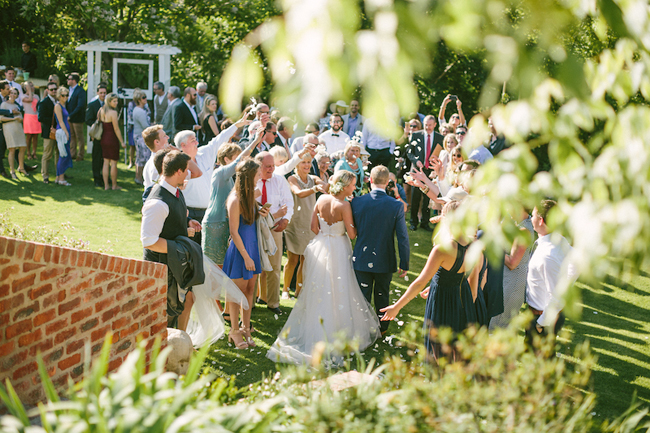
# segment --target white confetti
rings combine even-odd
[[[593,314],[598,314],[598,312],[594,311]]]
[[[409,280],[409,278],[407,274],[404,278],[404,280],[408,282]]]
[[[364,246],[363,249],[364,253],[367,249],[367,246]]]
[[[368,284],[364,283],[361,283],[361,286],[364,287],[368,287]]]
[[[403,321],[399,321],[397,322],[398,326],[403,326],[404,324],[404,322]]]
[[[373,268],[373,263],[368,263],[368,267],[371,268]]]
[[[275,320],[278,320],[278,316],[279,315],[275,314],[274,315]]]
[[[414,246],[416,246],[416,247],[420,245],[417,243],[415,243]]]

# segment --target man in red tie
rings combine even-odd
[[[272,233],[278,250],[275,255],[269,257],[273,270],[268,272],[263,270],[260,280],[260,291],[259,298],[266,303],[269,310],[278,315],[283,314],[279,308],[280,302],[280,283],[283,249],[283,241],[282,234],[290,221],[294,211],[293,197],[287,180],[282,176],[274,173],[275,166],[273,156],[268,152],[264,151],[256,155],[255,159],[260,165],[261,177],[257,184],[257,189],[262,193],[257,199],[262,204],[271,203],[270,211],[275,223]]]
[[[423,169],[426,174],[430,174],[430,160],[431,155],[438,156],[442,150],[443,136],[435,131],[436,125],[436,120],[434,115],[427,115],[424,119],[424,130],[412,133],[407,144],[407,157],[411,160],[412,164],[418,168]],[[418,188],[412,188],[410,225],[409,228],[413,231],[417,230],[418,226],[427,231],[433,231],[429,225],[430,210],[429,209],[429,198]],[[418,222],[418,211],[422,202],[422,219]]]

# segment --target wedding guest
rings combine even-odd
[[[279,309],[280,301],[280,278],[282,263],[283,240],[282,233],[286,228],[293,215],[294,207],[293,199],[289,185],[284,177],[273,172],[275,168],[272,154],[266,152],[261,152],[254,158],[261,167],[261,175],[257,183],[257,188],[261,193],[257,200],[263,205],[271,203],[270,212],[276,222],[275,228],[272,233],[277,249],[276,254],[268,257],[274,270],[269,272],[263,271],[260,281],[260,299],[267,303],[267,309],[280,316],[283,312]]]
[[[196,90],[197,94],[196,97],[196,110],[199,114],[202,112],[206,101],[207,101],[207,93],[208,87],[207,83],[201,81],[197,83]]]
[[[275,141],[275,146],[283,148],[287,154],[287,158],[291,158],[293,152],[289,149],[292,143],[292,137],[294,133],[294,129],[295,123],[291,118],[285,116],[280,118],[277,124],[277,135]]]
[[[451,154],[454,148],[458,145],[458,141],[455,134],[451,134],[447,133],[449,134],[444,135],[443,144],[442,146],[443,148],[438,156],[443,165],[444,170],[447,171],[448,166],[451,159]]]
[[[57,103],[54,108],[54,116],[56,120],[56,129],[64,131],[66,141],[64,145],[64,149],[59,148],[59,157],[57,165],[56,174],[57,174],[55,183],[64,186],[71,186],[71,184],[65,180],[65,173],[67,169],[72,168],[73,164],[73,160],[70,147],[71,128],[69,122],[69,117],[67,109],[65,107],[66,102],[69,100],[70,91],[66,88],[62,86],[57,89]],[[59,140],[57,136],[57,145]]]
[[[3,124],[3,133],[6,146],[9,149],[8,156],[11,177],[15,180],[17,179],[15,168],[16,157],[16,149],[18,149],[18,171],[24,176],[29,176],[25,169],[24,162],[27,145],[25,135],[23,128],[23,117],[20,113],[11,117],[5,116],[0,117]],[[12,87],[8,96],[8,100],[0,103],[0,109],[12,112],[19,109],[17,102],[19,91]]]
[[[163,118],[167,110],[169,104],[169,100],[166,96],[164,83],[158,81],[153,84],[153,91],[154,95],[153,100],[154,111],[153,116],[153,124],[163,124]]]
[[[285,231],[285,236],[287,255],[287,262],[284,269],[284,284],[282,299],[289,299],[289,287],[297,265],[298,271],[296,279],[296,297],[302,289],[304,254],[305,249],[315,235],[311,230],[312,214],[316,201],[316,194],[326,192],[329,185],[316,176],[310,174],[312,163],[312,156],[307,152],[295,169],[295,173],[287,179],[293,196],[294,206],[293,216]]]
[[[133,112],[137,106],[136,102],[132,99],[127,106],[127,131],[126,131],[128,146],[129,144],[128,168],[131,169],[134,165],[136,158],[136,152],[137,150],[134,132],[134,125]],[[132,98],[135,98],[135,96],[142,93],[142,90],[139,88],[135,88],[133,92]],[[150,110],[148,104],[145,104],[144,108],[150,117]],[[136,170],[137,173],[137,167]]]
[[[31,43],[25,40],[22,44],[23,53],[21,57],[21,66],[23,70],[33,77],[37,68],[38,64],[37,63],[37,59],[33,52],[31,52]]]
[[[38,106],[38,119],[40,123],[41,133],[41,137],[43,141],[43,152],[41,162],[41,175],[45,184],[49,184],[49,179],[48,164],[49,160],[56,156],[57,148],[56,140],[50,138],[50,129],[53,125],[54,109],[56,102],[56,96],[58,85],[54,82],[49,82],[47,86],[46,95],[40,102]]]
[[[526,341],[531,346],[535,336],[551,334],[557,336],[564,324],[565,317],[562,311],[564,307],[564,299],[557,286],[564,278],[573,281],[578,277],[572,263],[565,263],[572,248],[566,239],[558,233],[554,233],[547,225],[547,218],[550,211],[558,204],[552,200],[544,200],[533,209],[531,221],[534,229],[539,236],[529,261],[526,286],[526,301],[528,305],[528,310],[534,315],[526,331]]]
[[[518,219],[514,219],[518,227],[525,235],[527,242],[523,242],[518,238],[513,243],[510,253],[505,255],[504,263],[503,288],[504,312],[492,318],[489,325],[491,331],[499,327],[504,328],[508,326],[512,318],[517,315],[525,301],[526,281],[528,266],[535,237],[535,233],[531,218],[525,210],[522,210],[522,214]]]
[[[55,74],[51,74],[48,78],[48,83],[55,83],[57,87],[57,89],[60,85],[60,80],[59,76]]]
[[[175,109],[176,105],[182,102],[180,98],[181,94],[180,89],[176,86],[171,86],[167,93],[168,105],[162,119],[162,123],[164,131],[170,138],[172,141],[175,134],[174,127],[175,117],[174,119]]]
[[[350,137],[354,137],[357,132],[362,133],[363,127],[363,123],[365,122],[365,118],[359,112],[360,105],[358,100],[351,100],[349,107],[349,114],[345,114],[342,116],[343,124],[342,130],[347,133]]]
[[[27,148],[26,153],[28,159],[32,160],[36,160],[36,155],[38,140],[38,136],[41,132],[41,126],[38,120],[37,108],[40,98],[35,92],[34,84],[30,81],[23,83],[25,93],[22,100],[24,111],[23,129],[26,137]]]
[[[443,101],[439,112],[438,121],[441,126],[447,124],[450,130],[452,131],[460,125],[467,125],[465,117],[462,110],[462,103],[457,96],[448,94]],[[457,113],[453,114],[450,118],[448,124],[445,118],[445,113],[448,102],[456,101],[455,102],[457,109]]]
[[[98,114],[100,110],[104,105],[107,93],[107,84],[101,83],[97,86],[96,93],[97,97],[88,104],[86,112],[85,122],[89,130],[96,121],[98,121]],[[104,188],[103,175],[102,177],[103,157],[101,146],[101,138],[98,140],[93,137],[92,156],[92,169],[94,186]]]
[[[316,163],[314,168],[314,164],[312,164],[312,173],[319,177],[323,182],[328,183],[330,177],[328,171],[331,163],[331,159],[327,153],[323,151],[319,151],[316,155],[314,159]]]
[[[386,167],[392,166],[394,163],[395,141],[380,134],[371,119],[367,119],[363,127],[361,143],[369,154],[369,160],[372,167],[382,165]]]
[[[343,154],[344,157],[337,162],[334,169],[335,173],[340,170],[345,170],[353,172],[356,177],[356,186],[354,196],[357,197],[361,195],[363,190],[365,173],[363,165],[360,158],[361,152],[361,147],[357,141],[349,139]]]
[[[109,169],[110,171],[110,178],[112,182],[112,190],[118,190],[122,188],[117,185],[117,163],[119,159],[119,146],[126,149],[126,145],[123,140],[118,121],[118,114],[117,110],[118,102],[118,95],[113,92],[106,96],[106,101],[99,113],[99,118],[103,126],[103,133],[100,142],[103,158],[103,180],[105,190],[109,190]]]
[[[305,129],[305,136],[295,138],[292,142],[290,149],[292,154],[297,152],[303,149],[304,145],[307,135],[311,134],[317,137],[320,133],[320,131],[318,123],[308,123]]]
[[[191,87],[187,87],[184,92],[183,100],[182,100],[174,106],[174,130],[173,132],[174,140],[177,133],[181,131],[188,130],[196,132],[202,129],[199,123],[198,115],[194,108],[196,104],[197,96],[197,91]]]
[[[270,149],[269,153],[273,156],[274,160],[274,164],[276,168],[283,165],[284,164],[289,160],[289,156],[284,148],[279,146],[275,146]]]
[[[151,153],[150,149],[145,145],[142,133],[144,130],[150,126],[149,115],[145,108],[147,105],[147,99],[146,94],[142,91],[134,92],[133,101],[135,105],[132,116],[133,118],[133,135],[136,146],[136,164],[135,183],[139,185],[143,185],[143,172],[146,162],[150,159]]]
[[[258,206],[255,200],[255,186],[260,177],[260,166],[256,161],[248,158],[237,164],[235,185],[226,202],[231,241],[226,253],[223,269],[244,294],[248,302],[252,306],[257,277],[261,271],[261,266],[257,235],[257,220],[260,215],[264,216],[268,215],[268,208]],[[250,322],[252,308],[243,311],[242,316],[243,327],[239,329],[239,305],[227,301],[227,308],[231,323],[231,330],[228,337],[229,341],[234,342],[236,349],[244,349],[256,345],[251,335],[251,326]]]
[[[70,94],[66,105],[66,109],[69,113],[70,133],[70,143],[72,154],[72,158],[78,161],[83,161],[85,152],[85,138],[83,132],[83,125],[85,118],[87,96],[86,92],[80,84],[80,77],[78,73],[69,73],[67,79]]]
[[[16,75],[16,70],[10,66],[5,69],[5,78],[8,83],[10,87],[15,88],[19,92],[19,96],[16,99],[16,103],[20,106],[22,99],[23,95],[23,91],[22,86],[15,81]]]
[[[347,143],[351,136],[341,130],[343,126],[343,121],[341,115],[337,113],[335,113],[330,116],[330,124],[331,128],[323,132],[319,135],[319,141],[323,142],[325,145],[327,153],[331,155],[334,153],[345,149]]]
[[[7,149],[5,140],[3,132],[3,126],[4,122],[0,120],[0,175],[6,178],[11,178],[6,172],[4,166],[3,160]],[[11,88],[7,80],[2,80],[0,83],[0,104],[8,100],[9,93]],[[12,110],[8,110],[0,109],[0,116],[5,117],[12,119],[16,115],[21,113],[18,109]],[[48,130],[48,136],[49,134],[49,128]]]
[[[199,146],[203,146],[207,144],[215,137],[219,134],[219,130],[216,113],[218,108],[217,99],[214,95],[206,95],[199,117],[199,123],[202,127],[199,136],[200,137]]]
[[[202,243],[203,253],[219,266],[223,265],[230,238],[230,232],[226,202],[234,186],[234,178],[237,165],[248,156],[261,140],[265,132],[263,127],[259,127],[254,139],[243,152],[237,143],[226,143],[219,148],[217,155],[217,161],[220,166],[212,172],[209,202],[202,221],[203,230]]]

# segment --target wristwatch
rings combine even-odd
[[[426,195],[429,191],[431,189],[427,186],[424,188],[420,188],[422,193]]]

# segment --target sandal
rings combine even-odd
[[[235,330],[231,330],[229,334],[228,335],[228,341],[233,343],[235,346],[235,348],[240,350],[243,349],[247,349],[249,346],[247,342],[245,341],[241,331]]]
[[[59,185],[66,186],[70,186],[72,185],[68,182],[64,180],[60,181],[56,181],[55,183]]]
[[[14,180],[18,180],[18,178],[16,174],[16,172],[12,171],[11,174],[11,178]]]
[[[256,344],[251,335],[251,331],[250,329],[246,330],[245,329],[241,329],[240,332],[243,333],[244,336],[247,343],[249,347],[256,347]]]

